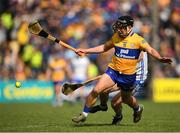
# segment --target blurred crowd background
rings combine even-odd
[[[170,66],[161,64],[152,59],[149,63],[149,71],[152,76],[151,77],[175,78],[180,77],[180,0],[157,0],[158,10],[158,19],[156,44],[153,44],[153,34],[152,30],[153,24],[153,13],[154,8],[152,0],[0,0],[0,81],[15,79],[16,80],[23,80],[36,79],[46,81],[52,80],[53,82],[60,81],[62,82],[66,80],[70,81],[83,81],[88,78],[93,77],[104,72],[107,67],[107,63],[111,60],[112,51],[103,54],[97,55],[96,54],[81,58],[77,57],[74,53],[64,48],[57,44],[53,45],[54,43],[46,39],[32,35],[28,30],[28,24],[34,20],[38,20],[44,29],[53,35],[76,48],[80,47],[83,48],[93,47],[103,43],[111,37],[113,33],[111,27],[112,23],[121,15],[130,15],[135,19],[134,32],[135,32],[141,35],[164,56],[173,58],[173,64]]]

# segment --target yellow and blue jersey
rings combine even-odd
[[[65,76],[65,69],[67,66],[67,65],[66,61],[62,58],[59,58],[55,60],[53,59],[50,63],[50,67],[52,70],[52,74],[51,78],[54,83],[55,81],[55,84],[59,82],[63,82],[64,81],[66,77]]]
[[[118,71],[123,74],[130,75],[135,74],[136,72],[136,68],[138,61],[139,56],[141,51],[145,49],[148,45],[144,38],[135,33],[133,33],[124,39],[120,38],[116,32],[112,37],[111,40],[114,45],[115,51],[114,55],[113,55],[111,63],[109,63],[109,67],[116,71]]]

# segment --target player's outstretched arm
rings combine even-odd
[[[162,57],[155,49],[150,46],[147,46],[145,49],[148,53],[158,60],[163,63],[167,63],[171,64],[172,62],[172,60],[170,58],[166,57]]]
[[[106,43],[99,46],[93,47],[94,48],[82,49],[78,49],[76,50],[76,54],[80,55],[78,56],[83,56],[87,54],[93,54],[102,53],[107,51],[113,47],[114,46],[111,40],[109,41],[106,42]]]

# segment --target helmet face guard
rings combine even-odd
[[[123,17],[119,17],[117,21],[112,25],[112,29],[115,34],[116,31],[119,35],[119,36],[124,38],[124,37],[128,36],[129,32],[128,34],[123,34],[121,30],[123,30],[121,29],[127,30],[128,25],[129,26],[132,26],[133,28],[134,19],[133,21],[132,17],[128,16],[121,16]]]
[[[117,32],[117,28],[116,23],[113,23],[112,26],[112,30],[115,34]]]

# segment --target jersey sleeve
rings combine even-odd
[[[139,42],[140,48],[140,49],[144,51],[149,45],[147,41],[143,38],[141,37],[139,41],[141,42]]]

